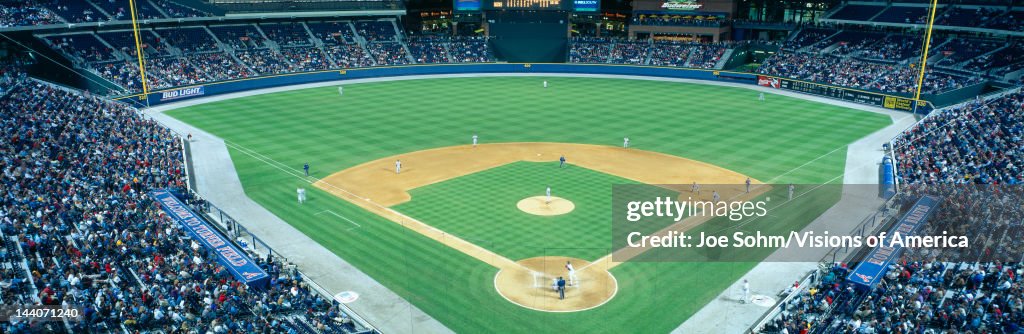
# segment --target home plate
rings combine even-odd
[[[775,305],[776,299],[772,297],[764,295],[753,295],[750,300],[753,304],[764,307],[771,307]]]
[[[358,293],[351,291],[342,291],[334,296],[334,300],[344,304],[352,303],[358,299],[359,295]]]

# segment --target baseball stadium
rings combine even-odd
[[[898,1],[760,0],[0,0],[0,333],[27,333],[653,333],[768,334],[885,333],[897,334],[1024,333],[1024,5],[1020,0]]]

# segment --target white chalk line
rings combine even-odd
[[[344,216],[337,213],[331,210],[324,210],[313,215],[320,215],[326,213],[328,213],[346,221],[354,225],[356,226],[345,230],[351,230],[357,228],[362,227],[361,225]]]

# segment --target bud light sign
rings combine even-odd
[[[198,86],[194,87],[191,87],[172,90],[167,91],[163,91],[161,97],[161,101],[166,101],[197,96],[201,96],[205,94],[204,86]]]

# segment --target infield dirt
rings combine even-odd
[[[412,199],[409,190],[520,161],[550,162],[553,168],[559,168],[559,158],[564,156],[567,163],[646,184],[663,185],[677,191],[689,191],[691,183],[735,186],[719,186],[718,192],[725,199],[742,195],[746,175],[703,162],[655,152],[617,147],[584,144],[528,142],[454,146],[411,152],[375,160],[337,172],[315,182],[315,186],[392,221],[499,269],[494,286],[504,298],[518,305],[539,311],[560,312],[581,311],[599,306],[611,299],[618,291],[617,283],[609,270],[620,263],[611,261],[611,254],[591,263],[559,256],[548,256],[514,261],[389,208]],[[564,263],[572,260],[581,282],[579,286],[567,288],[566,300],[560,300],[550,287],[551,278],[565,275]],[[683,220],[659,232],[685,230],[705,222],[705,218],[695,217]],[[395,171],[395,160],[402,160],[401,174]],[[703,192],[699,198],[710,201],[710,194]],[[751,179],[755,185],[761,182]]]

